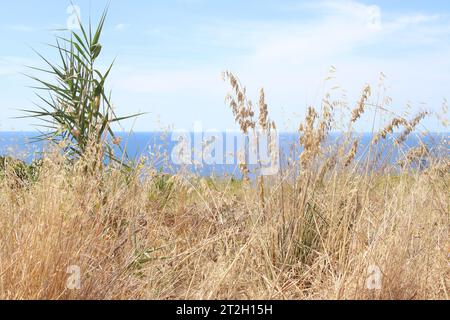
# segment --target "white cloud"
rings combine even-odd
[[[415,25],[417,24],[430,22],[434,22],[440,19],[442,17],[438,14],[429,15],[419,14],[413,14],[411,15],[407,15],[401,16],[394,20],[394,24],[397,24],[404,27],[411,25]]]
[[[369,82],[376,88],[379,72],[385,72],[392,87],[392,97],[398,109],[408,100],[419,104],[425,100],[433,108],[447,93],[446,84],[450,82],[450,46],[449,41],[450,27],[442,15],[426,15],[422,13],[386,14],[377,6],[363,4],[353,1],[318,1],[299,8],[313,13],[314,19],[304,20],[300,11],[298,20],[270,21],[211,21],[196,29],[195,40],[197,44],[221,49],[227,54],[219,58],[210,57],[202,64],[183,69],[165,68],[154,70],[137,68],[121,75],[114,84],[118,89],[142,95],[169,95],[168,102],[177,97],[182,105],[205,103],[194,107],[204,109],[212,107],[209,103],[213,100],[214,108],[223,107],[223,99],[226,93],[226,86],[220,84],[220,72],[224,69],[232,69],[248,87],[249,96],[256,100],[258,88],[264,85],[274,120],[283,123],[282,107],[288,115],[297,112],[302,113],[306,105],[320,103],[323,81],[330,65],[338,66],[338,83],[348,91],[349,103],[355,101],[365,83]],[[202,119],[217,127],[233,121],[226,109],[214,113],[214,118]],[[167,104],[159,111],[162,115],[173,113],[181,121],[194,120],[195,115],[184,112],[180,115],[174,111],[178,107]],[[429,47],[431,39],[436,47]],[[189,58],[182,57],[185,61],[189,64]],[[170,41],[178,41],[175,35]],[[152,34],[161,34],[157,29]],[[203,98],[192,100],[192,96]]]
[[[315,17],[313,21],[303,19],[305,12],[298,12],[299,20],[277,20],[263,21],[259,20],[211,21],[196,30],[195,41],[207,45],[220,47],[229,51],[238,50],[246,53],[240,57],[244,57],[253,62],[264,63],[278,62],[299,64],[312,59],[317,60],[324,56],[331,56],[352,50],[361,45],[365,45],[383,33],[381,10],[378,6],[368,6],[351,1],[315,1],[307,5],[298,6],[297,11],[307,11],[306,15],[312,12]]]
[[[0,75],[2,76],[6,76],[15,75],[20,72],[23,71],[25,65],[29,64],[29,60],[21,57],[0,56]]]
[[[131,26],[129,24],[121,23],[120,23],[116,25],[115,28],[116,31],[122,31],[127,29]]]
[[[7,26],[4,28],[11,31],[22,32],[33,32],[37,30],[35,27],[30,26],[22,24],[16,24],[18,25],[13,25]]]
[[[343,54],[351,54],[358,48],[372,46],[376,48],[396,41],[401,42],[407,41],[417,47],[424,43],[429,43],[431,39],[437,39],[444,40],[443,33],[450,36],[450,29],[444,21],[440,21],[441,16],[437,15],[413,14],[395,17],[390,20],[383,18],[380,7],[372,5],[366,5],[352,1],[318,1],[310,6],[320,15],[312,23],[292,22],[288,24],[274,24],[270,27],[265,27],[263,35],[252,35],[251,38],[260,40],[254,47],[254,51],[250,60],[265,64],[269,64],[274,62],[299,64],[337,56]],[[261,30],[260,27],[253,30]]]
[[[113,86],[134,93],[157,94],[173,94],[195,90],[199,91],[203,90],[207,93],[212,93],[221,81],[220,75],[221,69],[196,69],[174,70],[139,70],[132,68],[126,71],[121,73],[119,77],[113,81]]]
[[[332,17],[336,17],[344,19],[352,19],[348,22],[356,22],[363,25],[366,28],[377,30],[381,30],[381,10],[379,6],[373,5],[366,5],[358,2],[352,1],[318,1],[311,5],[314,8],[321,9],[325,15]]]

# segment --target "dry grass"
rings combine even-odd
[[[47,154],[36,182],[22,181],[7,165],[0,181],[0,299],[357,299],[449,299],[448,239],[450,163],[448,157],[436,157],[424,148],[418,156],[429,161],[427,168],[419,171],[405,165],[400,173],[378,168],[378,156],[355,159],[358,142],[349,132],[347,139],[331,150],[322,144],[332,125],[334,104],[325,102],[320,111],[309,109],[305,122],[301,127],[303,151],[296,163],[262,182],[264,189],[253,184],[226,179],[214,180],[184,175],[166,176],[158,174],[151,168],[141,165],[128,174],[121,168],[108,167],[91,172],[85,170],[89,156],[74,165],[68,165],[58,153]],[[244,130],[258,125],[236,78],[229,75],[238,96],[232,107]],[[377,143],[397,125],[404,125],[407,132],[420,121],[421,114],[408,123],[404,120],[391,120],[373,143]],[[80,290],[67,289],[68,267],[78,265],[81,271]],[[382,282],[378,290],[369,290],[366,284],[372,265],[380,269]],[[351,123],[359,118],[370,95],[370,88],[365,88],[360,103],[350,114]],[[260,107],[260,126],[269,125],[267,107],[261,92]]]

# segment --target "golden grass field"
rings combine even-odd
[[[332,125],[333,104],[325,103],[319,111],[310,108],[300,130],[303,150],[291,168],[301,168],[298,172],[288,168],[271,177],[250,181],[224,178],[209,179],[187,174],[161,175],[152,167],[140,164],[129,170],[116,166],[100,166],[95,152],[87,154],[75,163],[68,163],[60,152],[46,153],[36,179],[19,178],[14,161],[4,163],[0,184],[0,299],[449,299],[449,203],[450,163],[448,157],[435,157],[423,147],[414,149],[407,155],[401,171],[394,172],[389,165],[380,166],[375,152],[356,162],[355,151],[358,141],[348,130],[345,141],[331,150],[321,146]],[[259,118],[249,109],[237,79],[229,73],[233,91],[228,99],[242,130],[275,128],[269,120],[263,93],[259,105]],[[405,135],[412,133],[424,114],[420,114],[408,121],[400,117],[387,121],[387,126],[374,136],[373,144],[380,143],[397,125]],[[370,90],[366,88],[357,107],[349,112],[349,129],[363,113]],[[68,287],[72,265],[80,268],[79,288]],[[376,288],[368,286],[373,270],[379,271],[381,284]],[[413,164],[417,157],[426,158],[429,164],[425,169],[414,169]]]

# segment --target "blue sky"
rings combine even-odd
[[[425,107],[439,112],[445,98],[450,98],[450,2],[446,0],[438,1],[346,1],[252,0],[242,1],[182,0],[162,1],[112,0],[110,11],[102,41],[104,49],[101,63],[105,66],[117,56],[117,61],[109,84],[117,113],[149,112],[136,121],[123,124],[124,129],[143,131],[157,130],[169,126],[191,130],[195,122],[202,121],[204,129],[234,129],[233,117],[223,101],[228,89],[221,79],[221,71],[232,70],[247,87],[249,95],[255,101],[260,87],[265,88],[271,116],[282,130],[295,130],[308,105],[318,105],[324,91],[333,87],[332,93],[337,97],[345,96],[351,108],[366,82],[372,85],[376,94],[380,72],[386,73],[385,85],[392,100],[391,110],[400,113],[408,103],[414,111]],[[21,114],[16,109],[32,107],[33,90],[26,87],[31,82],[19,73],[26,71],[24,65],[42,66],[41,62],[29,47],[34,48],[51,58],[56,58],[55,53],[44,44],[54,42],[54,29],[65,27],[69,16],[67,9],[70,2],[51,0],[31,1],[19,0],[2,3],[0,14],[0,109],[0,131],[33,129],[29,120],[11,119]],[[80,7],[82,20],[86,21],[90,14],[95,21],[104,9],[106,1],[73,1]],[[367,131],[373,121],[369,113],[356,128],[361,131]],[[429,120],[425,125],[432,131],[443,130],[436,120]],[[331,66],[336,66],[335,78],[323,84]]]

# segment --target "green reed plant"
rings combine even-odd
[[[40,110],[24,110],[27,114],[26,118],[37,118],[45,122],[41,125],[44,129],[36,139],[50,141],[62,146],[69,159],[75,160],[81,158],[90,150],[94,150],[102,160],[108,160],[122,163],[125,157],[114,157],[114,148],[119,148],[124,156],[126,155],[120,146],[120,139],[114,134],[111,125],[122,120],[138,116],[137,114],[123,117],[118,117],[114,112],[110,96],[105,90],[105,84],[114,63],[113,61],[104,74],[97,69],[97,62],[102,50],[100,40],[108,10],[108,6],[104,11],[96,29],[92,28],[91,24],[86,28],[79,19],[80,31],[70,31],[70,37],[57,36],[56,45],[49,45],[59,53],[60,60],[58,64],[51,62],[38,52],[36,52],[49,67],[45,69],[30,67],[33,69],[54,76],[55,82],[48,82],[42,78],[32,76],[28,76],[40,85],[32,87],[39,90],[36,94],[40,102],[35,104]],[[41,94],[42,90],[45,94]]]

